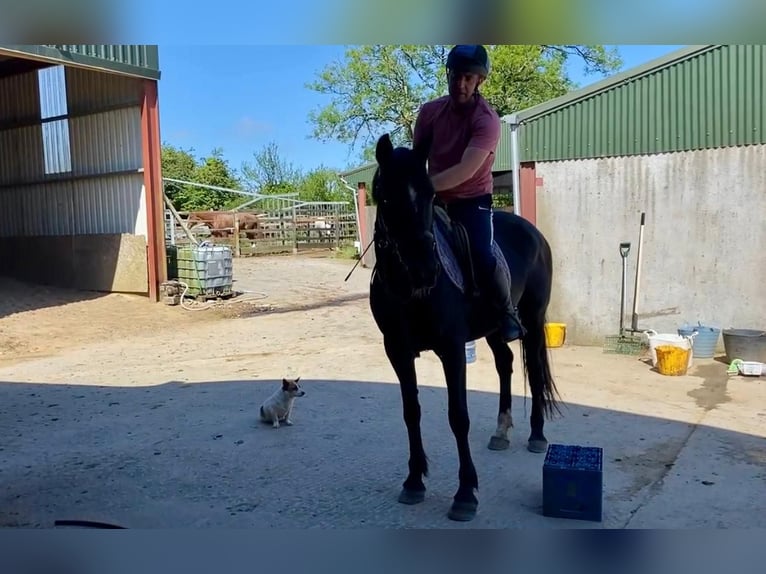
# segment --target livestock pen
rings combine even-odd
[[[234,257],[282,254],[321,250],[339,250],[358,247],[358,227],[356,210],[351,202],[302,201],[295,194],[267,195],[247,193],[252,198],[232,210],[176,211],[166,200],[166,241],[168,245],[181,246],[204,240],[214,244],[230,246]],[[216,189],[225,189],[199,184],[191,184]]]

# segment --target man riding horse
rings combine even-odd
[[[450,52],[446,62],[448,85],[448,95],[427,102],[421,108],[415,124],[413,146],[417,147],[427,137],[431,142],[428,158],[428,171],[438,197],[445,206],[450,217],[463,225],[470,239],[471,250],[478,286],[482,293],[488,295],[500,314],[500,333],[506,343],[524,336],[526,332],[512,303],[510,286],[493,253],[493,183],[492,166],[501,131],[500,117],[479,92],[479,88],[489,74],[490,64],[487,50],[481,45],[457,45]]]

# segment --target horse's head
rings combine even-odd
[[[415,294],[423,294],[435,285],[439,269],[432,226],[433,222],[433,201],[435,194],[426,166],[430,140],[411,149],[403,147],[394,148],[389,135],[385,134],[377,141],[376,156],[378,166],[372,184],[372,195],[377,205],[376,248],[384,252],[388,249],[404,268],[409,279],[410,287]]]

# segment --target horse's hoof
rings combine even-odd
[[[502,437],[495,436],[491,436],[489,441],[488,448],[495,451],[506,450],[510,447],[510,443],[509,439]]]
[[[477,513],[478,503],[474,502],[454,501],[447,515],[450,520],[462,522],[468,522],[474,519]]]
[[[544,439],[529,439],[528,444],[528,451],[535,453],[546,453],[548,448],[548,441]]]
[[[425,490],[410,490],[403,487],[398,498],[398,502],[403,504],[410,505],[414,505],[423,502],[425,498]]]

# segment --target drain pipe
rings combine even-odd
[[[513,113],[502,117],[502,121],[509,125],[511,130],[511,142],[510,140],[511,154],[512,181],[513,203],[513,209],[515,214],[521,216],[520,179],[520,169],[518,135],[519,124],[517,114]]]

